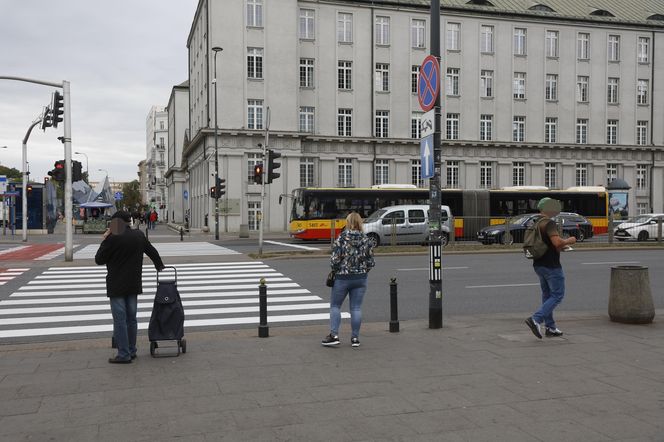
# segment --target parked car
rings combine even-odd
[[[592,223],[582,216],[576,213],[566,212],[561,212],[559,215],[553,218],[562,228],[564,234],[570,234],[576,237],[577,241],[581,242],[588,238],[592,238],[594,233]]]
[[[391,244],[393,235],[397,244],[411,243],[422,244],[428,240],[429,232],[429,205],[396,205],[376,210],[364,220],[364,231],[375,245],[386,244]],[[451,212],[448,206],[441,206],[442,224],[441,229],[443,233],[442,241],[444,246],[449,242]]]
[[[637,216],[635,219],[622,223],[614,228],[614,237],[620,241],[624,241],[628,239],[635,239],[639,241],[646,241],[651,238],[656,239],[658,234],[658,223],[661,221],[664,225],[664,214],[660,213],[651,213]]]
[[[509,236],[505,234],[508,230],[506,224],[498,224],[485,227],[477,233],[477,240],[483,244],[506,244],[519,243],[523,242],[526,229],[542,215],[538,213],[522,215],[516,218],[510,219],[509,224]],[[558,224],[562,236],[576,236],[580,229],[574,224],[562,225]]]

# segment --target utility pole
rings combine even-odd
[[[27,228],[28,212],[27,191],[28,183],[27,156],[27,142],[34,127],[41,123],[43,117],[38,117],[31,125],[27,131],[22,143],[22,215],[22,241],[27,243]]]
[[[214,177],[215,189],[218,185],[219,179],[218,145],[218,123],[217,116],[218,112],[217,95],[217,62],[216,60],[218,52],[224,51],[222,47],[213,47],[214,55],[214,77],[213,81],[214,85],[214,100],[215,110],[214,114],[215,118],[214,125],[215,123],[214,135],[215,173]],[[215,192],[215,240],[219,240],[219,195]]]
[[[265,198],[266,182],[269,178],[269,172],[267,162],[267,154],[269,139],[270,111],[270,107],[266,107],[266,113],[263,152],[263,168],[261,188],[261,201],[259,225],[259,256],[262,256],[263,245],[264,227]]]

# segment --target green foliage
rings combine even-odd
[[[4,166],[0,165],[0,175],[6,175],[8,179],[13,181],[22,179],[22,172],[17,169]]]
[[[118,205],[121,207],[125,207],[129,210],[135,210],[142,205],[140,190],[140,186],[139,181],[135,180],[128,183],[124,183],[122,188],[123,198]]]

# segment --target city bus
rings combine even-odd
[[[606,190],[602,187],[575,187],[564,190],[553,190],[539,186],[521,186],[490,190],[442,189],[442,204],[448,206],[454,218],[455,239],[475,238],[477,231],[484,227],[505,222],[505,218],[537,212],[537,202],[544,196],[560,200],[564,211],[577,213],[587,218],[593,225],[593,234],[607,233],[608,227],[608,199]],[[429,204],[429,189],[418,188],[411,185],[382,185],[369,188],[298,188],[293,191],[291,197],[291,211],[289,223],[289,234],[293,237],[305,240],[322,240],[337,236],[345,226],[345,217],[352,211],[357,211],[364,219],[376,210],[387,206],[409,204]]]

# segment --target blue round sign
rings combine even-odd
[[[186,201],[187,200],[189,195],[188,190],[184,190],[183,193],[183,197]]]
[[[426,112],[432,109],[435,105],[436,100],[438,96],[440,87],[440,70],[438,61],[434,56],[430,55],[425,58],[422,64],[418,76],[418,98],[421,108]]]

